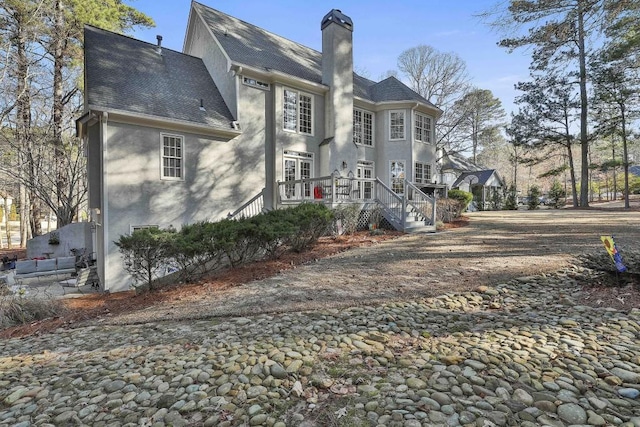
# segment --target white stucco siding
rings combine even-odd
[[[105,288],[113,292],[127,290],[131,283],[123,269],[121,256],[114,242],[120,235],[130,233],[131,226],[142,225],[172,226],[179,228],[184,224],[202,220],[217,220],[236,208],[242,202],[236,189],[240,181],[238,172],[260,162],[261,154],[255,154],[232,142],[226,142],[182,132],[112,122],[109,123],[106,164],[108,188],[106,197],[108,214],[106,227],[108,239],[105,261]],[[184,154],[183,180],[161,180],[161,137],[163,133],[182,137]]]
[[[238,109],[236,91],[236,77],[228,70],[229,64],[227,58],[214,38],[200,18],[196,13],[191,22],[192,26],[189,31],[189,42],[184,53],[201,58],[214,81],[230,111],[234,117],[238,117]]]
[[[376,140],[376,174],[385,184],[390,185],[390,161],[405,161],[405,171],[406,177],[410,179],[413,175],[413,170],[412,166],[413,158],[413,150],[410,135],[411,130],[410,123],[410,109],[394,108],[393,111],[405,111],[405,138],[397,140],[389,140],[390,130],[390,119],[389,110],[382,110],[376,113],[376,131],[377,135]]]
[[[321,165],[327,166],[325,159],[320,160],[320,144],[323,140],[325,136],[324,129],[324,124],[325,104],[324,95],[304,90],[300,91],[304,93],[312,95],[313,99],[312,115],[313,113],[313,134],[311,135],[284,130],[284,89],[299,90],[291,86],[283,86],[279,84],[274,84],[271,88],[274,92],[275,99],[273,112],[275,128],[274,130],[275,140],[275,166],[276,170],[275,175],[275,181],[283,181],[283,154],[285,150],[312,153],[314,157],[314,177],[329,175],[332,171],[323,169]],[[323,149],[323,153],[328,152]]]

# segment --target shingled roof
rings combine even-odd
[[[266,71],[273,70],[314,83],[322,84],[322,74],[321,69],[322,53],[301,44],[297,43],[197,2],[193,2],[192,7],[202,18],[231,60],[235,63]],[[384,80],[378,83],[358,75],[354,72],[354,96],[373,102],[414,101],[422,103],[433,108],[437,108],[429,101],[393,77]]]
[[[84,34],[85,46],[85,69],[87,85],[85,94],[89,109],[115,110],[160,117],[228,130],[232,129],[231,123],[234,119],[201,59],[165,48],[158,53],[156,45],[86,25]]]
[[[452,185],[452,188],[456,188],[463,182],[466,180],[473,180],[473,184],[486,185],[489,180],[494,174],[499,182],[504,185],[504,184],[501,178],[497,173],[495,169],[488,169],[486,170],[482,170],[469,172],[465,172],[460,175]]]

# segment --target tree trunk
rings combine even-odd
[[[588,126],[588,102],[587,83],[586,60],[584,17],[585,12],[583,8],[583,4],[585,0],[578,0],[578,9],[577,13],[578,29],[579,71],[580,103],[581,103],[580,122],[581,161],[582,159],[581,174],[580,207],[589,207],[589,202],[588,198],[589,190],[588,182],[589,180],[589,172],[588,155],[589,149]]]
[[[630,208],[629,188],[629,171],[628,152],[626,131],[625,108],[624,102],[620,104],[622,133],[623,153],[624,180],[624,194],[625,208],[628,209]]]
[[[577,187],[574,162],[572,153],[572,149],[571,144],[567,144],[567,150],[569,166],[571,186],[572,194],[573,206],[578,208],[578,200]]]
[[[65,58],[65,45],[67,42],[64,32],[64,8],[61,0],[55,0],[54,14],[53,51],[54,60],[53,79],[53,136],[56,189],[56,200],[57,206],[56,215],[58,219],[58,228],[71,223],[73,215],[69,213],[69,205],[71,201],[65,199],[69,184],[66,172],[66,167],[63,137],[63,119],[64,105],[63,98],[64,94],[63,87],[63,76],[62,72]]]

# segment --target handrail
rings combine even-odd
[[[402,197],[397,194],[383,182],[378,178],[376,178],[376,201],[383,206],[384,210],[390,215],[392,220],[396,222],[398,226],[404,229],[404,197]]]
[[[423,216],[430,225],[434,225],[436,216],[436,206],[435,197],[431,197],[427,195],[411,182],[405,180],[405,186],[406,192],[405,197],[407,205],[412,207],[415,212]]]
[[[263,212],[264,208],[264,196],[265,188],[263,188],[258,194],[253,197],[234,212],[227,215],[227,218],[232,219],[238,217],[246,217],[246,218],[255,216]]]

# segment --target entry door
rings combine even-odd
[[[405,160],[399,160],[397,161],[390,161],[390,184],[391,188],[396,194],[403,195],[405,190],[404,189],[404,182],[406,175]]]
[[[373,179],[374,173],[374,166],[373,162],[358,161],[357,170],[357,178],[361,179],[363,178],[368,180]],[[363,181],[365,182],[358,181],[357,185],[358,193],[358,197],[361,199],[372,199],[373,193],[373,181]]]
[[[313,154],[309,153],[302,153],[285,151],[283,177],[285,182],[312,178],[313,174]],[[309,182],[303,184],[297,183],[285,184],[285,198],[290,199],[294,199],[307,198],[311,197],[311,187]]]

